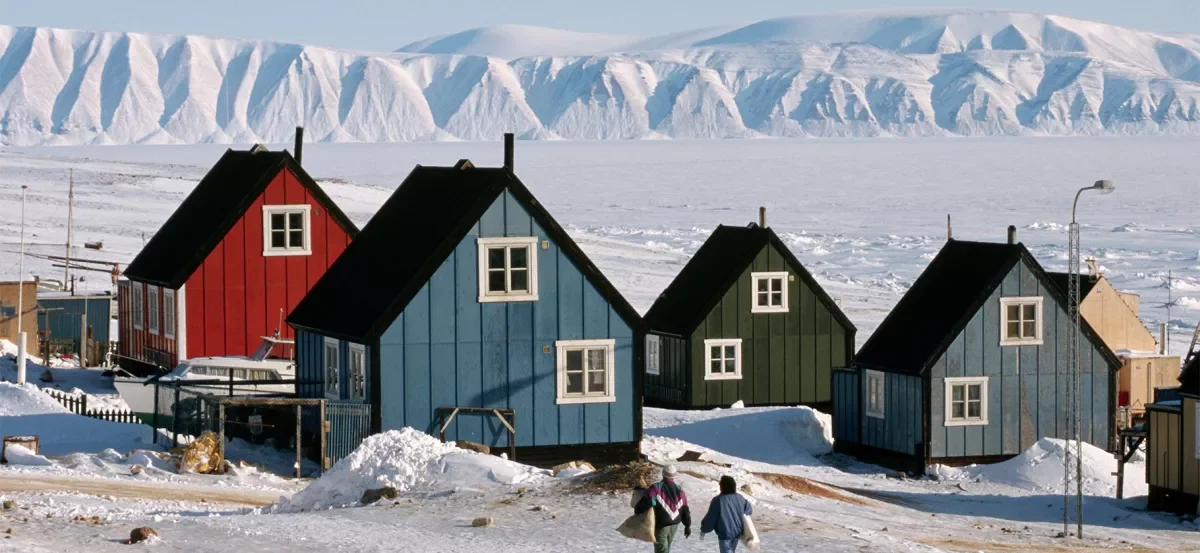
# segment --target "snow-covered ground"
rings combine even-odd
[[[1200,228],[1194,212],[1199,140],[1178,138],[799,140],[623,142],[519,142],[515,168],[523,180],[638,310],[646,310],[717,224],[744,224],[756,219],[758,205],[768,206],[768,222],[856,323],[861,345],[942,245],[949,213],[956,238],[1001,241],[1009,224],[1017,226],[1018,236],[1049,270],[1066,270],[1066,230],[1074,191],[1100,178],[1114,178],[1118,191],[1108,196],[1084,194],[1079,207],[1084,255],[1095,256],[1117,289],[1141,294],[1140,315],[1153,328],[1170,319],[1172,352],[1184,350],[1200,315]],[[142,146],[138,147],[73,147],[0,150],[0,204],[15,205],[21,184],[30,184],[26,229],[36,254],[61,255],[64,242],[68,168],[76,170],[76,243],[103,240],[104,251],[77,249],[74,256],[128,262],[222,153],[224,146]],[[415,164],[450,165],[464,156],[482,165],[500,165],[502,153],[498,142],[444,144],[359,145],[311,144],[305,148],[304,163],[354,221],[364,224]],[[0,280],[15,280],[19,210],[0,210]],[[62,278],[49,260],[27,258],[27,273]],[[102,279],[87,284],[93,292],[108,286]],[[1168,270],[1176,280],[1169,296],[1166,286]],[[1168,319],[1167,298],[1175,302]]]

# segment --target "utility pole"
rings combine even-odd
[[[73,168],[69,170],[68,216],[66,246],[66,252],[64,266],[64,276],[63,285],[66,286],[69,281],[72,235],[73,217]]]
[[[17,331],[18,344],[17,367],[17,383],[24,386],[26,379],[26,334],[23,329],[22,323],[24,308],[23,302],[24,274],[23,264],[25,241],[24,243],[25,211],[25,199],[28,186],[22,184],[20,228],[20,236],[18,280]]]

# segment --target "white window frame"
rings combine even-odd
[[[645,366],[646,374],[653,375],[661,375],[661,369],[660,351],[661,345],[661,337],[657,335],[647,334],[645,341],[645,353],[646,361]]]
[[[577,404],[612,403],[616,401],[615,388],[615,339],[595,339],[593,340],[563,340],[555,342],[556,356],[557,404]],[[585,368],[584,375],[585,391],[583,395],[567,393],[567,369],[566,365],[567,353],[571,351],[601,349],[605,351],[605,368],[606,386],[604,394],[586,392],[587,383],[586,358],[585,353]]]
[[[704,368],[705,380],[738,380],[742,379],[742,361],[743,357],[742,346],[742,339],[707,339],[704,341],[705,355],[705,363]],[[725,346],[736,345],[735,354],[735,373],[712,374],[711,369],[712,363],[714,359],[712,356],[712,348],[720,346],[723,353]],[[722,357],[722,367],[726,358]]]
[[[312,255],[311,204],[296,204],[294,205],[263,205],[263,256],[295,256]],[[271,214],[285,214],[285,221],[291,218],[286,215],[303,213],[303,236],[304,246],[299,248],[290,246],[278,247],[272,247],[271,242],[272,235],[271,220]],[[290,231],[285,229],[285,243],[289,238]]]
[[[154,285],[148,285],[147,288],[147,323],[148,331],[152,334],[157,336],[160,332],[160,316],[161,318],[159,287]]]
[[[1043,344],[1043,330],[1044,326],[1043,309],[1043,296],[1030,296],[1026,297],[1000,297],[1000,346],[1039,345]],[[1022,337],[1018,338],[1012,338],[1008,336],[1008,306],[1017,305],[1023,306],[1030,304],[1035,305],[1035,337],[1029,338]]]
[[[759,272],[751,273],[751,313],[787,313],[789,310],[789,273],[785,271],[779,272]],[[768,302],[767,306],[759,303],[760,296],[758,288],[759,282],[764,280],[769,282],[775,280],[779,280],[781,284],[782,302],[782,306],[773,306],[769,304],[769,300],[771,292],[769,283],[767,292]]]
[[[365,346],[360,344],[350,343],[348,346],[348,394],[350,400],[365,400],[367,395],[366,364],[367,363]],[[356,393],[356,387],[358,383],[355,379],[360,379],[361,385],[361,393]],[[355,362],[357,356],[358,368],[356,375]]]
[[[144,330],[144,284],[140,282],[131,281],[130,285],[132,305],[131,309],[133,313],[133,328],[137,330]]]
[[[538,237],[493,237],[477,239],[478,259],[478,301],[482,303],[491,302],[503,302],[536,301],[538,297]],[[508,266],[512,247],[528,247],[527,263],[528,261],[527,274],[528,291],[514,292],[510,291],[502,292],[493,292],[488,290],[488,277],[490,270],[487,261],[489,248],[506,247],[506,266],[504,267],[506,288],[511,284],[510,276],[511,268]]]
[[[172,289],[163,289],[163,299],[162,303],[163,321],[163,335],[170,339],[176,339],[176,329],[177,325],[176,318],[176,291]]]
[[[885,418],[886,408],[886,373],[870,370],[864,372],[864,409],[866,416],[874,418]],[[877,405],[872,406],[872,383],[877,381],[878,385]]]
[[[324,387],[326,397],[333,399],[340,399],[341,395],[340,364],[340,342],[336,339],[327,337],[323,339],[322,356],[322,360]],[[334,380],[330,381],[331,367],[329,354],[331,347],[334,353],[332,369],[333,368]]]
[[[946,377],[945,381],[944,396],[944,426],[983,426],[988,424],[988,377]],[[980,418],[952,418],[953,408],[953,388],[957,386],[968,386],[968,388],[964,388],[964,416],[969,412],[969,386],[976,384],[980,385]]]

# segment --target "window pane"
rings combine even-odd
[[[715,359],[711,361],[710,372],[713,374],[721,374],[721,368],[722,364],[719,359]]]
[[[1010,321],[1017,321],[1020,316],[1020,305],[1011,305],[1011,304],[1006,307],[1007,315],[1007,319]]]
[[[964,386],[960,385],[953,385],[952,388],[952,401],[964,401]]]
[[[490,269],[505,268],[505,248],[488,248],[487,259],[488,268]]]
[[[736,358],[736,346],[732,345],[726,345],[724,348],[724,353],[725,353],[724,357],[727,359],[732,359]]]
[[[757,282],[757,290],[760,292],[765,292],[769,291],[769,279],[759,279]]]
[[[1020,337],[1020,323],[1014,320],[1010,320],[1006,326],[1006,338],[1016,339]]]
[[[590,349],[588,352],[588,366],[589,370],[597,371],[603,371],[606,367],[606,350],[602,349]]]
[[[510,267],[515,268],[528,268],[528,249],[525,247],[515,247],[510,249]]]
[[[1023,323],[1023,338],[1036,338],[1036,323],[1033,321],[1028,321]]]
[[[960,402],[952,403],[952,419],[960,419],[964,418],[964,404]]]
[[[497,271],[489,271],[488,276],[488,292],[506,292],[505,283],[505,274],[503,270]]]
[[[281,231],[285,229],[286,218],[285,214],[279,213],[274,213],[270,215],[271,223],[271,230],[279,230]]]
[[[782,292],[773,292],[771,299],[771,305],[775,307],[781,307],[783,304]]]
[[[981,392],[981,385],[968,385],[968,400],[980,400]]]
[[[584,370],[583,359],[584,354],[582,350],[570,350],[566,352],[566,371],[580,371]]]
[[[588,381],[588,393],[601,394],[606,393],[606,379],[605,372],[601,371],[590,371]]]
[[[289,233],[289,242],[288,247],[293,248],[302,248],[305,246],[304,241],[304,234],[303,230],[291,230]]]
[[[736,374],[736,361],[732,359],[729,359],[724,362],[725,366],[724,367],[724,372],[727,374]]]
[[[1024,321],[1034,321],[1036,317],[1036,306],[1033,304],[1027,304],[1022,306],[1022,317]]]
[[[710,351],[710,358],[718,361],[721,357],[721,346],[711,346]]]
[[[973,401],[968,403],[968,418],[981,418],[981,414],[980,412],[981,406],[981,402]]]
[[[284,231],[273,231],[271,234],[271,248],[286,248],[286,235]]]
[[[290,230],[303,230],[303,213],[296,212],[288,214],[288,226]]]
[[[510,291],[520,291],[524,292],[529,290],[528,281],[528,271],[524,269],[515,269],[511,271],[510,276],[511,282]]]
[[[567,381],[566,392],[569,394],[584,394],[584,384],[583,373],[567,373]]]
[[[778,278],[774,279],[771,279],[771,285],[772,291],[777,292],[782,292],[783,280],[784,279]]]

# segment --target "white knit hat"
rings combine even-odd
[[[662,473],[664,478],[674,478],[678,473],[677,467],[674,465],[667,465],[663,468]]]

